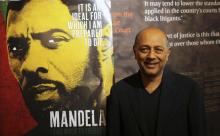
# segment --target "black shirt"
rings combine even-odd
[[[144,133],[145,135],[146,136],[156,136],[157,123],[158,117],[158,112],[160,100],[161,85],[159,85],[159,87],[152,93],[151,94],[147,92],[144,88],[144,86],[142,90],[141,88],[141,93],[140,101],[141,105],[140,106],[142,114],[140,115],[144,116],[141,118],[144,119],[144,128],[146,128]]]

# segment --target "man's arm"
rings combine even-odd
[[[206,125],[206,117],[205,113],[204,104],[203,93],[200,88],[197,84],[195,84],[191,92],[191,94],[189,102],[189,113],[188,111],[189,122],[190,136],[207,136]]]
[[[114,90],[114,86],[111,90],[110,96],[108,96],[107,101],[107,136],[121,136],[120,133],[120,114],[119,103],[119,99],[117,98],[117,94],[118,93],[114,92],[118,90]]]

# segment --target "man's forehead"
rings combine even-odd
[[[166,34],[161,30],[157,28],[148,28],[146,29],[145,29],[138,34],[138,37],[143,38],[159,38],[163,39],[166,38]]]
[[[55,21],[55,19],[60,19],[56,17],[58,17],[62,18],[63,16],[67,16],[67,15],[71,16],[69,12],[68,7],[65,5],[59,0],[48,0],[44,1],[40,0],[31,0],[25,4],[21,10],[17,11],[13,10],[9,10],[9,13],[12,13],[8,15],[10,20],[11,22],[11,20],[15,22],[17,21],[26,19],[27,20],[35,20],[39,19],[43,21],[47,19],[48,18],[53,17]]]
[[[21,11],[15,11],[9,10],[8,17],[8,25],[9,31],[15,31],[12,33],[16,34],[23,33],[27,33],[27,31],[36,31],[41,32],[48,31],[48,29],[58,28],[63,29],[67,29],[67,23],[71,18],[71,16],[67,7],[60,1],[55,0],[41,1],[36,0],[28,2]],[[55,1],[55,4],[50,2]],[[50,3],[52,4],[48,4],[48,2]]]
[[[158,45],[166,45],[167,41],[166,34],[164,32],[157,28],[148,28],[150,29],[145,29],[139,33],[137,39],[137,43],[142,44],[153,44],[151,43]]]

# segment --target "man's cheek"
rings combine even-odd
[[[10,67],[13,73],[13,74],[17,80],[20,80],[22,76],[21,73],[21,68],[22,62],[16,59],[11,59],[10,62]]]

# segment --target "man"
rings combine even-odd
[[[168,40],[165,33],[157,27],[149,27],[141,31],[137,34],[133,48],[135,58],[140,68],[139,72],[124,79],[113,85],[108,101],[107,110],[107,132],[108,136],[205,136],[206,132],[205,127],[205,118],[203,102],[201,91],[199,89],[197,84],[192,80],[184,76],[172,72],[165,66],[167,62],[170,53],[170,49],[168,45]]]
[[[53,0],[47,1],[35,0],[14,2],[9,3],[9,8],[7,20],[7,39],[9,55],[10,66],[16,78],[19,82],[25,101],[34,119],[46,130],[49,125],[49,111],[78,109],[93,108],[101,105],[98,97],[100,97],[104,91],[108,91],[102,86],[110,86],[112,81],[105,82],[109,77],[103,77],[102,71],[108,70],[102,68],[106,65],[105,63],[111,64],[111,52],[109,52],[112,48],[109,48],[108,52],[105,56],[105,62],[98,60],[98,56],[104,55],[97,50],[101,50],[102,46],[96,48],[90,47],[85,39],[89,37],[73,37],[72,32],[68,27],[68,21],[72,20],[71,12],[69,10],[65,2],[60,0]],[[108,68],[110,74],[113,74],[113,69]],[[92,60],[90,56],[96,57],[96,61]],[[89,54],[96,49],[96,54]],[[85,29],[82,25],[79,29]],[[92,73],[96,77],[91,78]],[[45,131],[41,134],[47,135]],[[89,83],[86,81],[88,77]],[[91,82],[90,88],[88,87]]]

